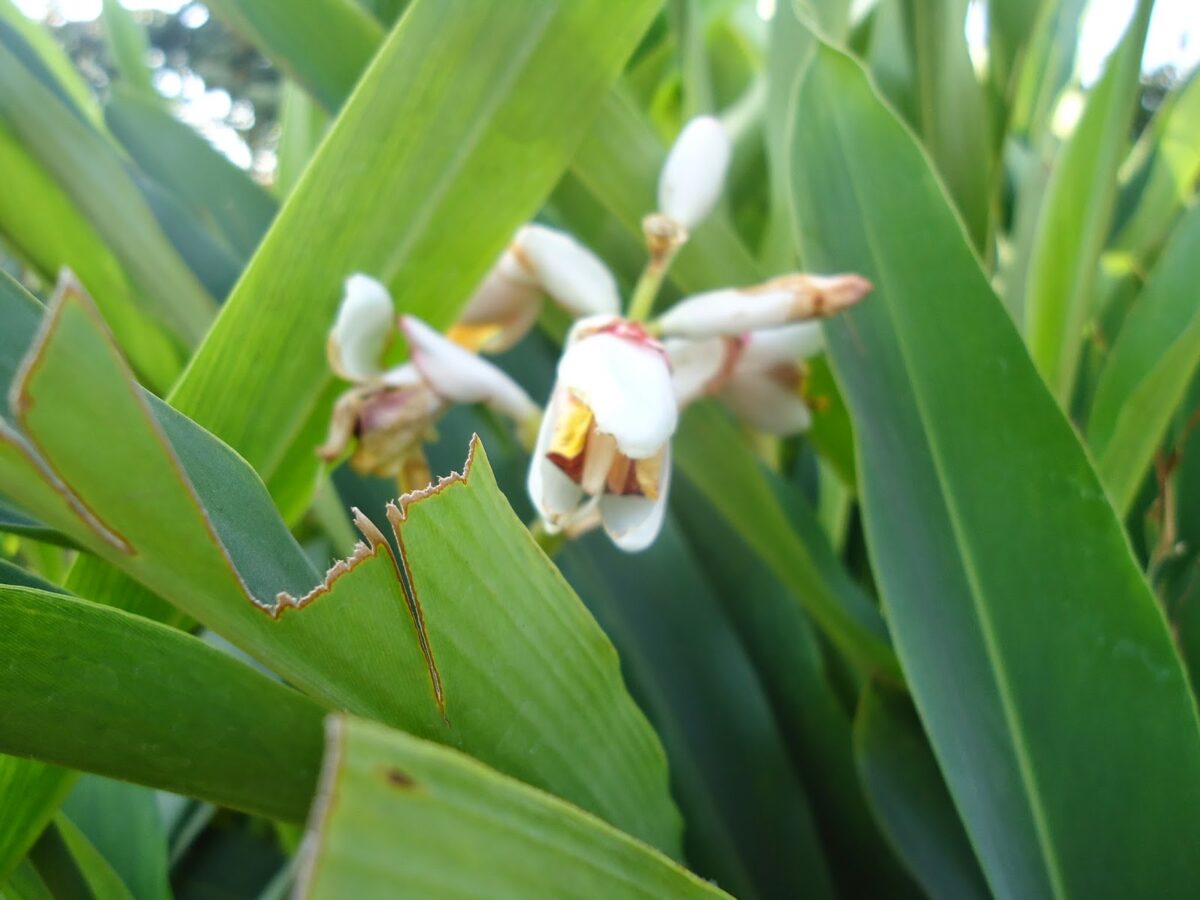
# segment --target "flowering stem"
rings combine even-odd
[[[643,226],[650,258],[637,283],[625,318],[633,322],[644,322],[652,313],[655,300],[665,277],[678,251],[688,238],[687,229],[660,213],[654,213],[644,219]]]

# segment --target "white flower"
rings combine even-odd
[[[736,338],[670,339],[665,342],[673,367],[673,384],[680,408],[704,395],[716,395],[741,419],[754,429],[777,436],[787,436],[807,430],[811,424],[811,414],[803,393],[806,371],[803,361],[819,353],[822,347],[822,334],[818,322],[801,322],[781,327],[753,332]]]
[[[421,487],[430,481],[421,445],[432,435],[433,424],[453,403],[481,403],[525,426],[537,420],[540,411],[524,391],[503,372],[412,316],[401,316],[398,326],[406,338],[412,361],[384,371],[381,357],[394,331],[391,299],[384,285],[360,273],[347,280],[345,294],[327,346],[333,371],[356,383],[338,399],[333,412],[329,436],[317,453],[326,460],[338,459],[356,436],[358,441],[349,463],[359,472],[400,478],[406,487]]]
[[[500,352],[516,344],[533,325],[540,311],[542,293],[547,294],[575,318],[593,315],[616,315],[621,307],[615,279],[597,256],[569,235],[543,225],[531,224],[521,228],[511,244],[487,275],[448,334],[452,340],[472,350]]]
[[[684,299],[661,316],[657,322],[658,330],[662,335],[695,339],[736,335],[778,326],[805,319],[827,317],[843,310],[865,297],[872,289],[871,282],[857,275],[840,275],[828,276],[793,274],[773,279],[755,287],[739,289],[731,288],[712,291]]]
[[[721,122],[712,116],[700,116],[689,121],[681,131],[670,151],[661,172],[658,188],[659,211],[687,230],[695,228],[713,209],[721,192],[731,156],[731,141]]]
[[[617,547],[630,552],[644,549],[656,538],[663,522],[671,468],[670,441],[677,424],[677,412],[665,350],[639,326],[616,317],[601,316],[582,320],[572,330],[558,368],[556,383],[539,432],[527,484],[534,504],[549,530],[574,533],[597,517]]]

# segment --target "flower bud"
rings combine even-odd
[[[681,131],[667,157],[660,175],[658,190],[659,211],[689,229],[694,229],[710,213],[720,196],[731,156],[731,142],[722,124],[713,116],[700,116],[689,121]]]
[[[697,339],[720,336],[735,336],[748,332],[771,328],[805,319],[827,317],[843,310],[866,296],[872,289],[871,283],[857,274],[826,276],[794,274],[774,279],[754,288],[716,290],[684,299],[669,310],[658,321],[659,332],[665,335]]]

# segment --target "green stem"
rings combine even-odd
[[[668,260],[661,262],[651,260],[643,271],[638,281],[631,299],[626,318],[633,322],[642,322],[648,319],[653,310],[654,303],[666,273]]]
[[[562,532],[551,534],[545,527],[544,523],[539,519],[534,522],[529,528],[530,534],[548,557],[552,559],[566,542],[567,538]]]

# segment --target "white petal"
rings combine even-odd
[[[740,419],[755,429],[771,435],[786,436],[806,431],[811,426],[811,413],[802,398],[793,391],[773,380],[764,373],[753,373],[732,378],[719,393],[720,397]]]
[[[678,411],[668,365],[662,353],[651,346],[605,332],[584,336],[568,346],[558,366],[558,383],[591,409],[598,429],[615,437],[620,452],[633,459],[652,457],[669,440],[677,425]]]
[[[671,453],[668,445],[663,460],[657,497],[653,499],[637,495],[623,495],[605,494],[600,498],[599,507],[605,530],[618,548],[627,552],[636,552],[647,548],[660,533],[664,519],[671,475]]]
[[[560,530],[572,521],[584,499],[584,494],[581,488],[556,465],[547,458],[563,399],[561,392],[556,391],[552,397],[542,421],[531,460],[527,483],[530,498],[538,514],[552,531]]]
[[[669,309],[658,321],[661,331],[665,335],[696,339],[721,336],[737,336],[749,331],[779,326],[788,323],[793,303],[792,293],[784,289],[752,293],[730,288],[712,291],[686,298]]]
[[[410,361],[384,371],[379,378],[380,382],[390,387],[414,387],[425,382],[415,364]]]
[[[472,350],[498,353],[512,347],[527,333],[537,319],[541,305],[542,289],[532,274],[523,267],[513,249],[507,249],[477,288],[449,334],[454,341]]]
[[[380,362],[392,332],[394,311],[391,297],[385,286],[371,277],[361,274],[355,274],[346,279],[343,297],[334,325],[329,335],[328,350],[330,365],[339,376],[351,381],[365,381],[380,373]]]
[[[483,403],[519,422],[538,414],[538,408],[519,385],[497,367],[459,346],[414,316],[401,316],[400,327],[407,340],[413,361],[421,375],[432,389],[445,400],[454,403]]]
[[[603,262],[593,253],[568,234],[540,225],[532,224],[520,229],[514,244],[514,252],[534,274],[547,294],[575,317],[601,314],[616,315],[620,308],[620,298],[615,280]]]
[[[731,336],[803,320],[830,316],[861,300],[872,290],[871,282],[857,275],[826,276],[793,274],[776,278],[756,287],[744,289],[722,289],[694,296],[678,303],[660,318],[659,323],[663,335],[697,338],[721,335]]]
[[[677,403],[680,409],[709,392],[716,381],[725,370],[733,342],[723,338],[712,338],[701,340],[691,340],[680,338],[674,338],[663,342],[671,362],[672,383]]]
[[[823,349],[823,335],[819,321],[805,321],[770,329],[752,332],[747,335],[740,354],[735,364],[735,371],[760,371],[787,364],[794,364],[817,355]]]
[[[659,210],[689,229],[694,228],[711,212],[722,190],[731,155],[731,143],[728,135],[719,120],[710,116],[700,116],[689,121],[681,131],[666,160],[661,173],[658,188]]]

